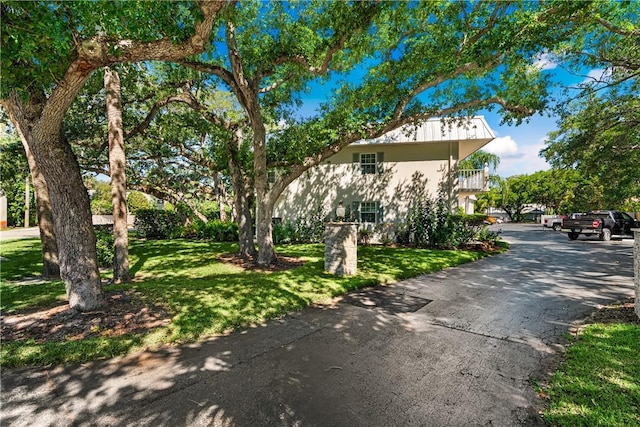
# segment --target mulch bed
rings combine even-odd
[[[302,266],[306,261],[300,258],[292,257],[285,255],[278,254],[275,263],[268,266],[261,266],[257,264],[255,259],[251,258],[244,258],[237,254],[227,253],[218,256],[217,259],[223,262],[233,264],[241,267],[245,269],[260,272],[272,272],[283,271]]]
[[[40,310],[0,316],[0,336],[3,343],[32,339],[37,343],[72,340],[80,340],[91,337],[104,336],[117,336],[129,333],[137,333],[168,324],[171,317],[170,313],[163,307],[156,305],[149,305],[142,301],[138,293],[131,290],[120,290],[105,293],[107,304],[103,310],[81,313],[70,309],[67,304]]]

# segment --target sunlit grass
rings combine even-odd
[[[559,371],[554,374],[548,392],[551,404],[544,414],[545,421],[554,426],[640,426],[640,325],[636,324],[590,324],[568,349],[565,362]]]
[[[307,262],[301,266],[287,271],[267,272],[246,271],[240,267],[218,261],[219,254],[236,252],[238,246],[230,243],[196,242],[183,240],[161,241],[143,241],[132,239],[130,243],[130,257],[131,271],[137,276],[132,284],[108,286],[107,290],[134,288],[148,304],[162,303],[173,316],[168,325],[142,334],[93,338],[84,340],[38,344],[31,341],[4,342],[0,353],[3,366],[39,365],[81,362],[115,356],[146,347],[172,343],[194,342],[204,337],[276,318],[314,303],[323,303],[350,290],[394,281],[438,270],[481,258],[484,254],[464,251],[447,251],[382,247],[358,247],[358,275],[341,277],[324,272],[324,245],[286,245],[278,248],[278,253],[304,258]],[[17,284],[4,281],[0,286],[3,313],[59,304],[64,297],[64,287],[61,282],[38,284]],[[19,253],[31,262],[39,257],[39,244],[15,242],[3,246],[4,257],[13,258]],[[14,280],[20,277],[18,271],[31,272],[38,270],[12,264],[7,270],[7,276]]]

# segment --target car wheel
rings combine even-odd
[[[576,240],[578,238],[579,234],[580,233],[576,233],[570,232],[572,233],[568,233],[568,236],[570,240]]]
[[[553,224],[552,229],[555,231],[559,231],[561,228],[560,224]]]
[[[611,230],[607,228],[604,228],[599,236],[601,241],[609,241],[611,238]]]

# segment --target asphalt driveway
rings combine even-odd
[[[402,282],[386,288],[353,294],[331,307],[305,309],[286,318],[200,344],[67,368],[3,370],[0,425],[34,425],[263,426],[486,426],[539,425],[537,414],[541,403],[530,387],[530,378],[541,378],[554,369],[563,350],[564,334],[597,306],[633,296],[633,241],[568,240],[565,235],[535,226],[502,224],[503,237],[513,245],[508,253]]]

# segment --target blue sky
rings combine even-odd
[[[499,176],[506,177],[521,174],[530,174],[537,171],[550,169],[550,165],[538,154],[545,146],[545,142],[549,133],[557,129],[556,117],[538,115],[531,117],[529,121],[517,126],[500,125],[500,118],[496,113],[484,112],[484,116],[496,135],[496,139],[485,146],[483,150],[499,155],[501,160],[500,164],[496,171]],[[545,73],[550,73],[553,80],[565,87],[574,87],[582,83],[597,81],[603,76],[604,70],[600,69],[585,70],[584,75],[576,75],[569,72],[546,58],[542,58],[538,64]]]

